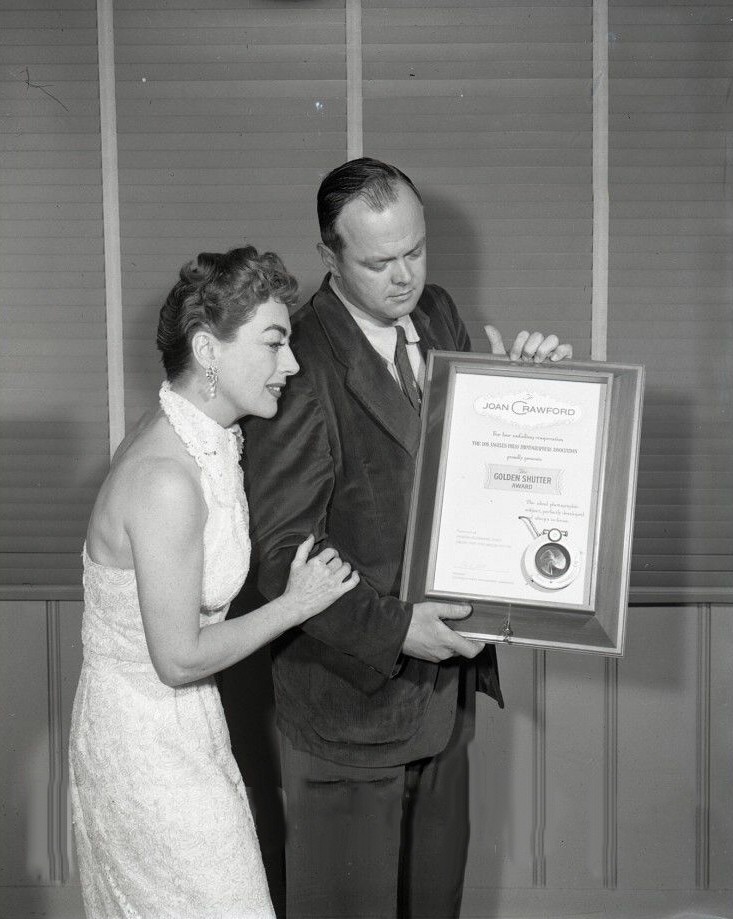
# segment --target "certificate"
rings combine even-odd
[[[546,365],[515,364],[487,356],[434,352],[429,357],[416,483],[413,493],[401,595],[403,599],[471,602],[475,614],[458,628],[469,637],[620,653],[623,637],[638,447],[642,368],[616,365],[567,363]],[[615,577],[601,571],[614,564]]]
[[[592,561],[595,538],[595,512],[599,487],[599,439],[602,435],[605,388],[599,382],[574,382],[552,379],[527,379],[484,373],[461,373],[454,375],[449,424],[451,430],[441,491],[436,506],[437,537],[430,571],[434,590],[458,598],[483,596],[590,610]]]

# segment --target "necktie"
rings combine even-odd
[[[420,412],[421,404],[421,395],[407,353],[405,329],[400,325],[396,325],[397,341],[395,351],[395,365],[403,390],[415,411]]]

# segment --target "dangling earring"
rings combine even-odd
[[[211,399],[215,398],[217,393],[218,373],[218,369],[215,365],[211,364],[206,368],[206,377],[209,387],[209,395]]]

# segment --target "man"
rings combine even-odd
[[[258,587],[267,597],[281,593],[296,546],[312,532],[320,549],[331,545],[360,572],[361,584],[329,609],[276,643],[273,670],[287,818],[286,873],[288,919],[458,916],[468,842],[467,745],[472,735],[476,689],[486,691],[502,705],[494,648],[461,637],[446,623],[471,614],[466,604],[403,603],[397,598],[419,432],[420,397],[428,349],[470,350],[468,335],[447,292],[426,284],[426,237],[421,197],[410,179],[392,166],[366,158],[345,163],[325,177],[318,194],[321,257],[328,272],[318,293],[294,316],[292,345],[302,369],[282,395],[277,419],[265,423],[246,422],[246,488],[251,504],[253,538],[259,555]],[[510,350],[512,359],[557,360],[572,354],[555,336],[521,333]],[[487,327],[493,350],[504,353],[499,332]]]

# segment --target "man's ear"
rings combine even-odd
[[[323,264],[327,271],[331,273],[334,277],[338,278],[340,274],[338,266],[338,260],[334,252],[327,246],[323,243],[318,243],[317,248]]]
[[[201,329],[194,333],[191,340],[191,345],[192,353],[197,363],[204,369],[217,365],[218,351],[218,343],[215,337],[208,331]]]

